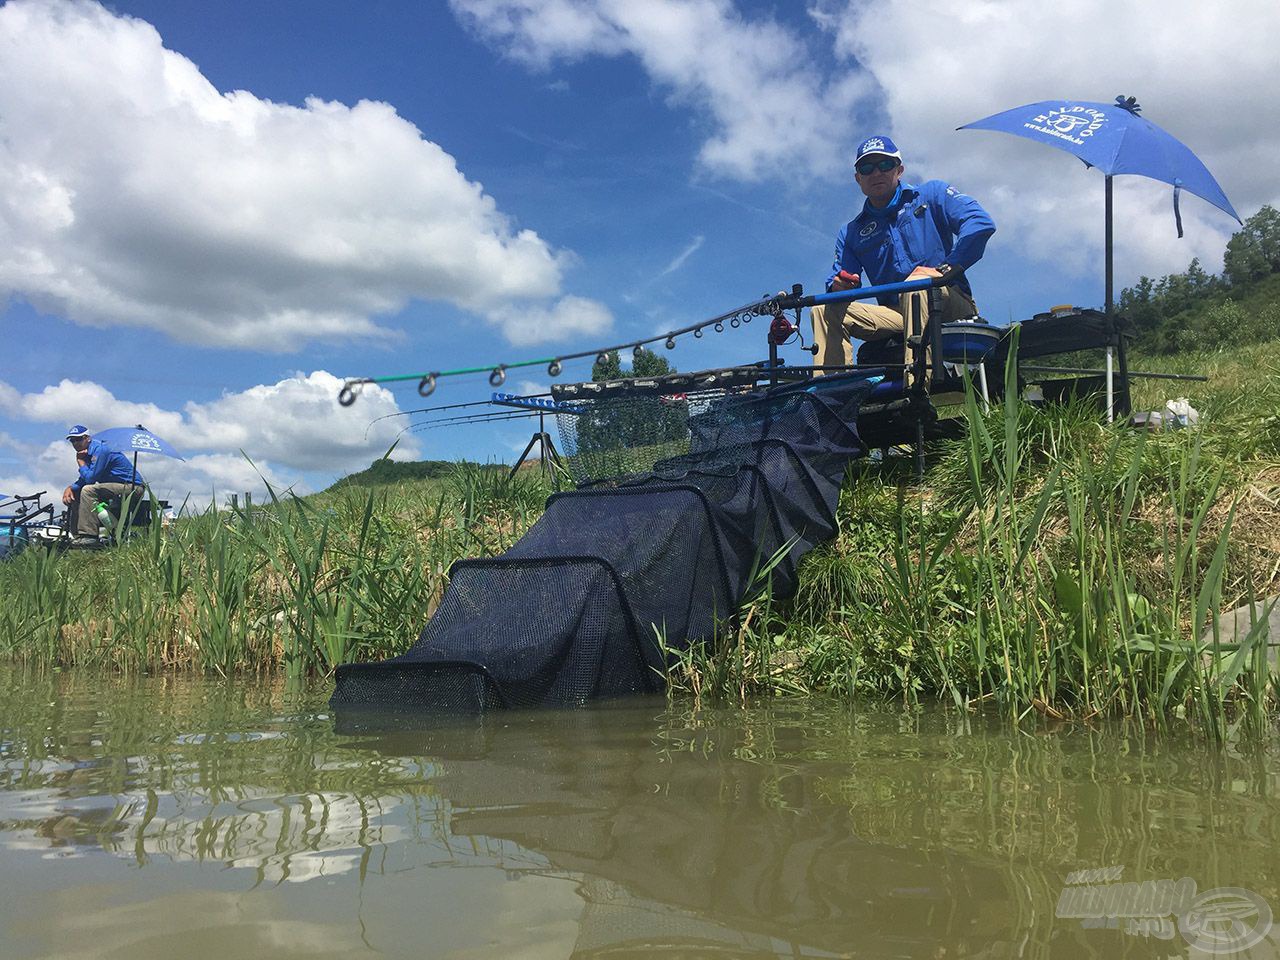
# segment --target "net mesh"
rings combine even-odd
[[[499,707],[564,705],[661,690],[669,658],[694,643],[714,642],[747,593],[766,584],[779,597],[795,591],[797,564],[813,545],[834,535],[836,502],[848,462],[865,452],[853,424],[871,384],[857,376],[840,376],[768,390],[598,397],[580,402],[559,420],[569,464],[581,487],[549,498],[545,514],[501,557],[457,562],[440,606],[408,653],[382,663],[341,665],[332,702],[336,709],[421,710],[484,712]]]

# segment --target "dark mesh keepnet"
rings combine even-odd
[[[810,548],[834,534],[836,505],[846,465],[865,451],[852,425],[870,384],[854,374],[748,393],[689,394],[667,399],[647,396],[628,411],[624,395],[591,399],[591,422],[580,413],[560,418],[576,425],[561,433],[577,439],[568,454],[583,488],[551,497],[544,515],[500,558],[456,562],[441,604],[410,651],[387,662],[339,666],[332,703],[337,708],[482,712],[497,707],[560,705],[661,690],[668,655],[659,642],[676,651],[711,640],[749,592],[763,583],[757,571],[785,548],[768,584],[776,596],[795,590],[797,563]]]
[[[688,453],[690,440],[689,417],[705,412],[725,394],[722,390],[693,394],[662,395],[648,392],[621,392],[602,397],[574,400],[574,414],[559,414],[557,418],[562,453],[571,473],[580,485],[645,473],[656,460]]]

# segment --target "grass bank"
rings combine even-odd
[[[807,558],[798,595],[783,603],[764,595],[746,607],[732,642],[719,651],[694,651],[673,670],[673,685],[698,695],[741,697],[764,691],[825,691],[905,699],[941,698],[961,706],[994,703],[1016,717],[1033,711],[1056,719],[1120,714],[1160,723],[1182,716],[1221,735],[1234,723],[1267,723],[1278,695],[1260,629],[1239,644],[1210,629],[1220,611],[1280,593],[1280,367],[1273,343],[1141,362],[1151,372],[1209,373],[1207,385],[1145,380],[1136,388],[1135,409],[1159,409],[1173,396],[1186,395],[1202,413],[1201,428],[1152,434],[1104,424],[1086,406],[1039,409],[1011,399],[985,414],[970,398],[968,437],[937,451],[925,485],[911,482],[909,461],[854,465],[840,501],[841,535]]]
[[[348,484],[304,500],[293,497],[180,519],[166,530],[154,525],[145,534],[109,551],[64,554],[32,548],[0,567],[0,656],[49,667],[83,667],[129,670],[198,669],[227,675],[235,671],[283,671],[288,678],[327,674],[340,662],[381,658],[402,652],[413,642],[444,589],[448,568],[457,558],[502,552],[540,515],[549,489],[536,472],[522,472],[510,480],[505,472],[464,463],[445,478],[364,488]]]
[[[805,560],[798,595],[783,602],[762,595],[744,606],[726,645],[691,651],[671,671],[672,688],[703,696],[735,698],[763,693],[810,692],[997,705],[1010,714],[1073,718],[1120,714],[1159,723],[1181,716],[1221,734],[1231,723],[1266,723],[1277,698],[1258,633],[1242,644],[1201,636],[1222,609],[1280,593],[1280,368],[1270,344],[1142,361],[1144,369],[1210,374],[1209,384],[1140,383],[1135,406],[1157,409],[1175,392],[1187,395],[1204,416],[1199,429],[1147,434],[1102,423],[1085,407],[1040,409],[1013,401],[984,413],[972,400],[961,413],[972,421],[967,439],[934,451],[926,484],[912,483],[909,460],[855,464],[839,504],[841,535]],[[282,671],[287,677],[324,676],[339,662],[394,656],[413,642],[442,592],[453,560],[503,551],[538,517],[549,489],[539,476],[461,465],[447,477],[361,489],[347,484],[311,498],[284,500],[186,519],[108,553],[57,555],[34,550],[0,566],[0,656],[48,667],[86,667],[128,670]]]

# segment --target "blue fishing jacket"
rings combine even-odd
[[[995,224],[987,212],[973,198],[958,192],[943,181],[931,180],[918,186],[900,183],[892,200],[883,208],[875,208],[866,200],[861,212],[841,229],[837,238],[833,268],[826,282],[827,291],[840,270],[860,275],[864,285],[878,285],[903,281],[916,266],[938,267],[941,263],[965,270],[981,258],[988,240],[995,231]],[[897,295],[878,297],[881,305],[896,306]],[[957,285],[973,295],[967,280],[962,278]]]
[[[71,489],[78,494],[83,486],[87,484],[110,482],[144,484],[145,482],[140,472],[136,472],[130,459],[120,452],[109,448],[100,441],[91,439],[88,445],[89,462],[79,467],[79,478],[71,484]]]

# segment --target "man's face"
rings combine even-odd
[[[86,449],[91,438],[87,435],[69,438],[68,438],[74,450],[79,453]]]
[[[862,158],[858,166],[872,165],[869,174],[855,170],[855,178],[863,192],[871,201],[873,205],[882,206],[892,199],[905,168],[898,159],[877,154],[870,154]],[[890,166],[886,171],[880,168],[884,166]]]

